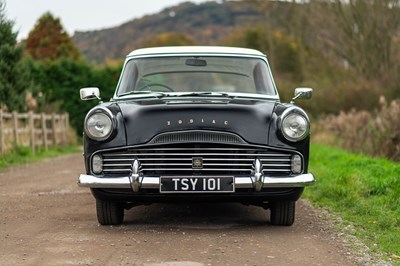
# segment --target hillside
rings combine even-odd
[[[142,47],[155,35],[167,32],[174,32],[183,34],[191,38],[196,43],[204,45],[212,45],[217,44],[225,37],[236,27],[240,26],[253,25],[259,22],[264,18],[263,13],[252,4],[248,2],[238,1],[223,1],[222,3],[212,2],[207,2],[200,4],[196,4],[187,2],[165,9],[159,13],[132,20],[120,26],[112,28],[95,31],[83,32],[76,32],[73,37],[74,42],[77,47],[84,55],[88,60],[100,63],[107,60],[120,59],[124,57],[127,53],[136,48]]]

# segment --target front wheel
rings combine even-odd
[[[124,216],[124,208],[122,203],[118,202],[105,201],[97,199],[96,200],[96,207],[98,222],[102,225],[117,225],[122,224]]]
[[[283,201],[279,202],[272,202],[270,207],[271,219],[271,224],[273,225],[290,226],[294,223],[295,217],[295,201]]]

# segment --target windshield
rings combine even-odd
[[[277,95],[267,63],[263,59],[236,57],[219,57],[215,56],[189,57],[181,56],[183,57],[164,57],[133,59],[127,62],[122,75],[117,93],[117,96],[132,94],[136,94],[154,92],[164,92],[169,94],[194,93],[204,92],[227,93],[246,93],[268,95]]]

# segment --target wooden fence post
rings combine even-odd
[[[70,144],[69,133],[69,113],[65,113],[65,127],[66,137],[66,141],[68,145]]]
[[[4,126],[3,123],[3,112],[0,108],[0,154],[4,154],[5,150],[4,144],[5,145],[4,141],[3,126]]]
[[[15,145],[18,146],[19,144],[19,140],[18,123],[18,115],[16,111],[14,111],[13,113],[12,111],[13,123],[13,130]]]
[[[42,137],[43,145],[46,151],[47,149],[48,151],[48,146],[47,133],[46,116],[46,114],[45,113],[41,113],[41,121],[42,133]]]
[[[66,138],[65,121],[65,116],[64,114],[60,114],[59,117],[60,117],[59,124],[61,130],[62,136],[62,145],[65,146],[66,144]]]
[[[32,153],[35,153],[35,139],[36,135],[35,133],[34,116],[33,111],[29,111],[28,116],[29,125],[30,141],[31,149]]]
[[[52,134],[53,142],[53,146],[57,145],[57,137],[56,122],[56,117],[55,113],[52,113],[52,120],[51,118],[52,124]]]

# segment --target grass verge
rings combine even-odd
[[[330,211],[335,213],[354,226],[356,236],[362,241],[374,252],[385,254],[385,258],[400,264],[400,164],[383,159],[370,158],[366,156],[349,153],[339,149],[317,144],[311,146],[310,170],[315,176],[317,180],[315,185],[305,190],[305,197],[312,201],[314,205],[327,207]]]
[[[68,146],[64,147],[52,147],[47,150],[41,149],[38,150],[33,154],[28,147],[16,147],[14,151],[5,154],[0,156],[0,169],[16,165],[28,163],[38,161],[45,158],[50,158],[65,154],[72,153],[76,153],[80,151],[80,148],[77,146]]]

